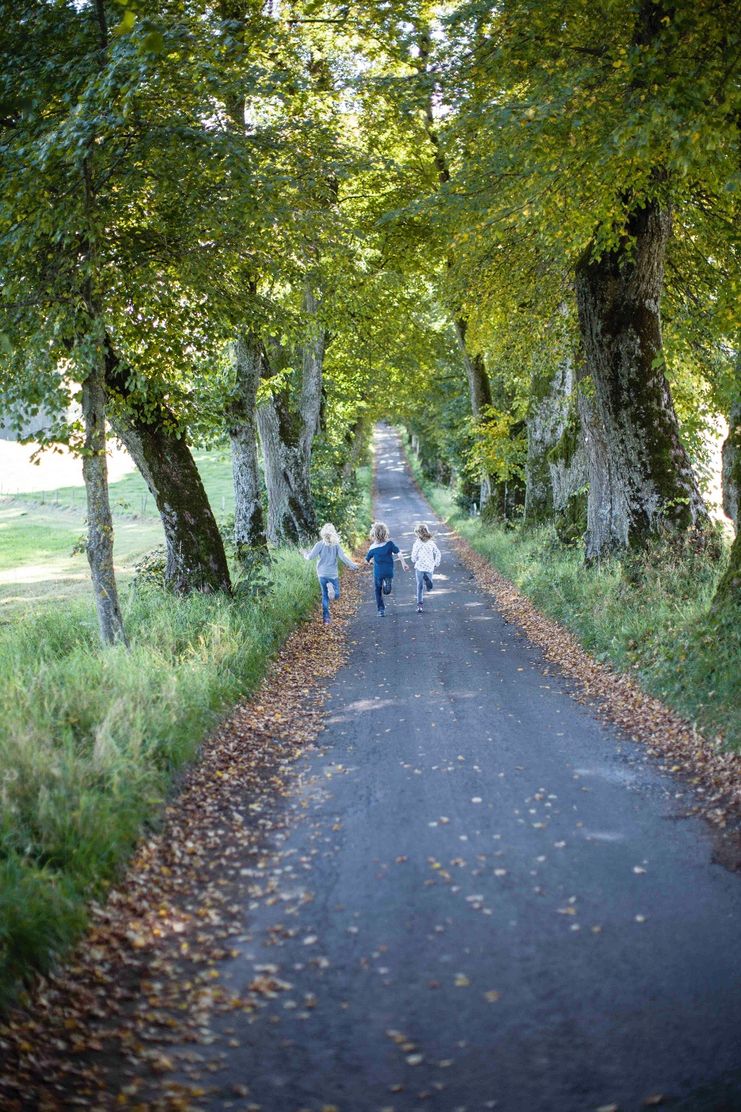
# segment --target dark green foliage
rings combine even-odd
[[[59,954],[63,953],[85,924],[86,914],[74,886],[51,867],[34,867],[19,855],[11,854],[0,859],[0,1011],[10,1003],[17,985],[27,979],[32,971],[48,972]]]
[[[585,489],[571,495],[568,499],[565,506],[554,514],[553,523],[557,535],[561,543],[570,547],[582,545],[587,525],[587,491]]]
[[[139,590],[143,588],[152,587],[158,590],[165,590],[166,584],[167,551],[164,545],[159,545],[147,552],[134,566],[134,573],[132,584],[135,590]]]
[[[334,448],[324,437],[316,446],[312,457],[311,482],[317,520],[320,526],[327,522],[333,523],[346,543],[351,545],[358,535],[365,533],[368,519],[367,490],[368,471],[366,466],[359,477],[356,470],[347,471],[345,464],[349,458],[356,456],[360,459],[368,455],[368,437],[364,441],[363,446],[357,452],[353,443],[343,443]]]
[[[272,556],[264,546],[250,547],[240,545],[235,548],[235,558],[238,569],[238,574],[235,582],[234,591],[235,598],[241,603],[252,601],[266,596],[275,585]]]

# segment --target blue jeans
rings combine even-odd
[[[416,585],[416,593],[417,605],[422,605],[425,586],[424,579],[425,572],[415,569]]]
[[[335,598],[338,599],[340,595],[339,579],[320,576],[319,581],[321,588],[323,618],[330,618],[330,612],[328,590],[328,584],[332,583],[334,590]]]
[[[383,596],[382,586],[384,579],[391,579],[394,577],[387,575],[380,577],[374,577],[374,584],[376,604],[379,611],[384,611],[385,609],[384,594]]]

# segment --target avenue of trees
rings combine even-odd
[[[105,448],[112,433],[126,445],[152,493],[165,527],[168,583],[175,592],[232,590],[224,542],[192,457],[193,444],[231,442],[236,508],[232,539],[241,577],[257,576],[271,546],[314,539],[320,510],[341,520],[373,422],[380,416],[404,422],[417,439],[424,465],[444,481],[455,475],[463,493],[491,519],[553,520],[565,543],[583,543],[587,562],[656,543],[686,545],[715,557],[721,548],[701,491],[707,433],[723,416],[730,427],[724,451],[725,509],[736,521],[741,460],[734,223],[738,201],[738,23],[725,0],[511,0],[436,4],[413,0],[170,0],[154,5],[134,0],[22,0],[3,4],[0,80],[0,366],[3,406],[19,418],[42,407],[55,416],[47,436],[81,453],[88,500],[88,553],[103,642],[126,641],[114,578]],[[721,607],[738,597],[741,554],[737,539],[715,603]]]

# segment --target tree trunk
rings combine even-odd
[[[544,389],[542,380],[534,382],[533,399],[527,421],[528,451],[526,469],[525,524],[535,524],[553,519],[586,484],[586,460],[582,432],[576,407],[574,370],[571,358],[565,357],[559,361]]]
[[[741,530],[737,530],[736,536],[731,549],[729,564],[723,576],[718,585],[712,606],[715,611],[732,605],[736,607],[741,606]]]
[[[126,371],[110,348],[106,362],[106,388],[114,404],[110,414],[111,425],[133,458],[154,499],[163,524],[167,554],[166,579],[168,586],[178,594],[186,594],[194,590],[230,592],[231,586],[224,545],[200,476],[187,443],[179,432],[176,417],[163,402],[140,407],[131,396]]]
[[[625,545],[640,546],[654,537],[706,532],[710,522],[688,457],[680,438],[678,423],[664,372],[659,308],[666,245],[670,228],[669,216],[653,202],[633,213],[628,225],[626,242],[596,259],[588,249],[576,268],[576,291],[581,333],[590,383],[581,382],[586,409],[590,463],[590,506],[588,516],[587,557],[599,557]]]
[[[741,529],[739,529],[739,495],[741,491],[741,404],[736,404],[732,409],[729,420],[729,434],[723,446],[722,458],[723,462],[723,510],[733,521],[736,527],[736,536],[731,549],[729,565],[717,588],[713,601],[713,609],[725,608],[730,605],[741,605]]]
[[[235,520],[234,533],[237,556],[241,563],[251,560],[257,550],[266,553],[267,539],[261,492],[261,480],[258,462],[256,403],[257,391],[265,359],[262,344],[254,333],[244,333],[232,343],[232,356],[235,374],[235,393],[227,415],[232,451],[232,460],[235,503]]]
[[[260,564],[267,557],[267,536],[261,494],[261,481],[258,463],[256,401],[259,382],[264,369],[265,357],[260,337],[246,324],[231,343],[231,355],[234,374],[234,392],[226,411],[226,421],[231,443],[235,512],[234,539],[237,558],[244,572],[252,571],[255,560]],[[227,54],[232,55],[237,66],[241,55],[240,38],[245,34],[251,10],[246,0],[220,0],[218,10],[222,19],[228,21]],[[244,87],[236,86],[222,91],[231,131],[243,140],[246,134],[247,100]],[[253,277],[245,283],[245,289],[253,299],[257,292],[257,279]],[[240,27],[240,35],[234,35],[234,23]]]
[[[467,345],[467,323],[464,318],[458,317],[455,322],[455,329],[459,344],[469,388],[471,411],[474,418],[478,419],[485,407],[492,405],[492,398],[491,389],[483,357],[480,353],[473,356],[470,355]]]
[[[467,321],[460,315],[455,321],[454,325],[468,384],[471,412],[475,422],[480,419],[485,408],[492,405],[491,387],[482,353],[471,355],[467,344]],[[492,477],[485,474],[480,477],[480,510],[484,507],[492,496]]]
[[[722,446],[722,500],[724,513],[738,526],[738,517],[739,503],[741,496],[741,401],[732,407],[729,417],[729,433]],[[741,356],[737,365],[741,368]]]
[[[102,368],[97,366],[91,370],[82,387],[82,407],[85,432],[83,470],[87,500],[87,554],[95,596],[101,638],[104,645],[111,645],[120,642],[127,644],[118,598],[113,561],[113,527],[108,488],[106,452],[105,411],[105,397]]]
[[[591,386],[591,381],[582,363],[578,377],[580,385],[577,402],[580,422],[583,430],[587,464],[588,491],[587,506],[587,525],[585,539],[585,561],[590,564],[625,548],[628,543],[628,515],[622,486],[616,473],[616,466],[608,445],[607,434],[597,409]]]
[[[342,468],[342,477],[343,485],[352,482],[366,446],[368,429],[368,423],[366,415],[362,414],[347,431],[345,435],[345,458]]]
[[[306,543],[315,536],[318,528],[310,484],[310,468],[313,439],[318,428],[320,412],[325,333],[317,318],[317,303],[308,285],[303,299],[308,318],[307,334],[300,352],[301,378],[298,409],[294,407],[290,384],[284,381],[267,401],[258,407],[257,420],[263,452],[268,499],[268,540],[275,545],[286,543]]]

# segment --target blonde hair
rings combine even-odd
[[[389,531],[387,526],[384,522],[377,521],[372,524],[370,532],[370,539],[378,543],[383,543],[389,538]]]
[[[324,543],[332,545],[340,544],[340,538],[333,524],[331,523],[325,523],[320,530],[320,538]]]
[[[425,523],[418,523],[413,530],[415,534],[421,541],[425,542],[432,539],[433,534],[430,531],[428,527]]]

